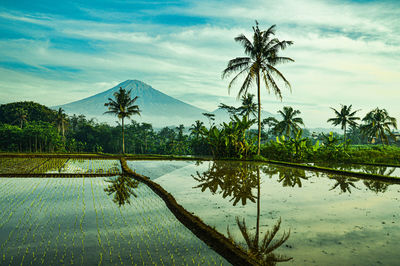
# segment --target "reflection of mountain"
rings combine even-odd
[[[131,95],[132,97],[137,96],[139,97],[136,103],[142,111],[140,116],[134,116],[133,119],[139,122],[143,122],[150,123],[157,127],[162,126],[183,124],[190,125],[196,120],[202,118],[202,113],[207,111],[181,101],[165,94],[138,80],[127,80],[106,91],[71,103],[53,107],[55,110],[59,107],[63,108],[67,114],[83,114],[88,117],[94,117],[102,122],[109,122],[114,124],[116,120],[114,116],[102,114],[107,110],[103,103],[107,103],[108,98],[113,98],[113,93],[121,87],[127,90],[132,90]]]

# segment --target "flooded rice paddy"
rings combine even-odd
[[[293,265],[398,265],[400,250],[396,242],[400,237],[400,185],[321,173],[271,165],[239,162],[145,161],[128,161],[128,166],[136,172],[149,177],[173,195],[179,204],[202,219],[206,223],[227,236],[228,227],[234,241],[247,248],[236,220],[245,221],[247,232],[252,236],[259,230],[260,240],[281,218],[281,226],[275,239],[290,231],[290,237],[274,253],[293,259],[282,264]],[[116,174],[108,177],[62,178],[0,178],[0,265],[60,265],[64,264],[95,265],[125,264],[142,265],[223,265],[228,264],[221,256],[212,250],[176,219],[158,196],[143,184],[120,175],[121,169],[118,160],[36,159],[2,159],[0,163],[0,173],[56,173]]]
[[[118,264],[139,265],[196,265],[200,264],[225,265],[226,261],[195,236],[174,217],[159,197],[143,184],[135,182],[128,188],[129,192],[122,195],[115,187],[121,185],[121,176],[114,177],[78,178],[0,178],[0,265],[114,265]],[[98,173],[101,166],[104,172],[115,167],[112,162],[92,162],[88,160],[72,161],[65,171],[76,173],[78,168]],[[44,172],[56,171],[48,169]]]
[[[193,162],[175,170],[158,177],[153,177],[155,182],[161,185],[176,198],[179,203],[219,231],[227,235],[227,225],[235,240],[244,244],[244,240],[236,222],[236,218],[245,219],[249,231],[254,234],[258,215],[260,235],[271,229],[280,217],[282,221],[278,236],[290,230],[290,237],[276,252],[294,259],[285,264],[305,265],[397,265],[400,258],[400,249],[397,244],[400,234],[400,185],[376,181],[362,180],[329,174],[317,173],[294,168],[279,167],[270,165],[235,162]],[[129,162],[131,169],[137,169],[150,162]],[[260,193],[258,193],[258,174],[260,178]],[[257,210],[258,200],[260,205],[259,214]]]

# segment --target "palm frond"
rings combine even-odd
[[[237,71],[241,72],[242,70],[246,70],[251,62],[251,59],[248,57],[239,57],[241,58],[236,58],[229,61],[227,66],[223,71],[221,77],[222,79]]]
[[[272,87],[274,92],[277,97],[279,97],[280,100],[282,100],[282,94],[280,89],[272,77],[268,72],[266,72],[267,80],[268,81],[270,86]]]
[[[245,35],[241,34],[233,39],[236,40],[234,41],[241,43],[242,45],[245,49],[245,54],[246,54],[250,55],[254,49],[254,47],[250,40],[245,36]]]
[[[270,59],[269,60],[269,61],[272,65],[283,64],[291,62],[295,62],[294,60],[288,57],[274,57]]]
[[[246,77],[238,93],[237,98],[238,99],[239,99],[241,95],[246,94],[248,89],[251,85],[254,79],[254,75],[253,77],[251,70]]]
[[[248,69],[244,69],[238,73],[230,82],[228,86],[228,94],[230,94],[230,90],[231,88],[240,76],[245,73],[249,71]]]
[[[283,75],[280,71],[270,64],[267,64],[268,67],[266,68],[273,74],[271,75],[275,75],[284,81],[285,86],[289,88],[291,92],[291,84],[289,82]]]

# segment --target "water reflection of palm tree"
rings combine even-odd
[[[364,165],[363,164],[362,169],[365,173],[372,174],[374,174],[390,176],[395,172],[396,168],[396,167],[377,166],[371,165]]]
[[[257,211],[256,230],[255,234],[250,233],[244,218],[241,222],[238,216],[236,219],[237,224],[246,244],[245,248],[249,255],[253,257],[263,265],[274,265],[278,262],[288,261],[293,258],[272,253],[283,244],[290,237],[290,230],[287,234],[285,231],[279,240],[273,240],[280,228],[281,221],[280,219],[271,231],[268,230],[260,243],[260,165],[244,163],[233,164],[224,162],[214,162],[210,168],[202,174],[197,172],[197,177],[193,176],[194,179],[202,183],[196,187],[204,191],[208,188],[212,193],[216,193],[220,188],[223,197],[232,196],[234,206],[240,201],[245,205],[247,199],[257,204]],[[232,236],[228,226],[227,230],[228,236],[233,243],[237,243]],[[257,197],[252,196],[252,189],[257,188]]]
[[[308,178],[307,176],[306,178],[305,170],[301,169],[291,168],[287,168],[280,171],[279,172],[279,178],[278,182],[282,182],[283,187],[294,187],[297,185],[299,188],[302,187],[301,179],[307,180]]]
[[[307,180],[310,178],[306,176],[306,174],[305,170],[301,169],[293,168],[287,168],[271,166],[265,166],[267,167],[262,167],[262,172],[269,176],[271,178],[276,175],[278,175],[278,182],[282,183],[283,187],[294,187],[297,185],[299,188],[303,186],[301,180]]]
[[[387,189],[390,184],[382,182],[383,181],[370,180],[366,180],[362,182],[364,183],[364,185],[369,189],[377,194],[380,192],[382,193],[386,192]]]
[[[218,193],[222,194],[223,198],[232,197],[230,201],[233,201],[234,207],[240,200],[244,206],[248,200],[255,202],[255,197],[252,193],[252,189],[257,186],[257,179],[255,173],[255,165],[241,162],[232,166],[232,164],[227,162],[219,162],[217,163],[213,163],[209,169],[201,174],[197,171],[197,177],[192,175],[193,178],[201,184],[193,188],[201,188],[202,192],[209,189],[212,194]]]
[[[108,196],[114,194],[113,202],[118,204],[120,206],[125,204],[126,203],[130,204],[130,196],[133,195],[134,197],[138,197],[134,191],[138,186],[139,182],[128,176],[123,175],[116,177],[111,178],[106,182],[110,183],[107,188],[104,189]]]
[[[341,189],[340,194],[343,193],[347,193],[345,192],[351,193],[351,187],[358,189],[360,189],[355,186],[354,182],[356,182],[359,180],[356,178],[349,177],[334,175],[329,175],[329,178],[335,180],[336,182],[334,185],[330,190],[330,191],[335,189],[338,187]]]

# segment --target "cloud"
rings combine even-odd
[[[287,104],[301,110],[306,124],[318,126],[324,124],[331,112],[329,108],[344,103],[365,110],[380,106],[388,109],[391,114],[399,117],[400,111],[396,98],[400,81],[400,26],[397,21],[400,6],[389,2],[368,2],[300,0],[296,2],[285,0],[273,4],[269,1],[250,0],[235,2],[219,1],[187,2],[178,5],[170,4],[157,9],[148,6],[134,11],[129,9],[108,11],[92,6],[79,7],[79,11],[87,15],[55,14],[43,12],[22,12],[17,9],[1,9],[0,19],[5,22],[0,28],[0,32],[12,29],[19,37],[0,37],[0,87],[2,100],[10,101],[22,96],[49,105],[61,104],[68,101],[77,100],[109,88],[127,79],[139,79],[166,93],[205,109],[214,110],[221,101],[232,105],[236,103],[237,87],[232,89],[231,95],[226,94],[229,79],[221,80],[221,73],[230,59],[243,55],[243,48],[232,39],[242,32],[250,38],[255,17],[259,20],[261,29],[277,23],[277,35],[279,39],[294,40],[294,45],[283,51],[282,55],[295,59],[295,63],[284,65],[278,67],[291,83],[294,91],[283,90],[283,103],[262,89],[262,107],[273,113]],[[170,17],[175,14],[181,19],[188,18],[188,23],[166,23],[154,18],[158,16]],[[51,91],[58,92],[42,96]],[[29,92],[37,89],[37,93]]]

